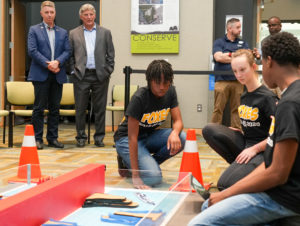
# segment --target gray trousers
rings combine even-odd
[[[105,119],[107,100],[107,95],[109,83],[109,78],[103,82],[99,82],[97,78],[95,73],[86,72],[82,80],[80,80],[74,76],[73,80],[74,86],[75,105],[76,115],[76,127],[77,133],[76,140],[86,140],[87,136],[85,132],[86,116],[86,111],[88,106],[90,94],[91,96],[92,111],[95,117],[95,129],[94,140],[97,141],[102,142],[104,138],[105,134]]]

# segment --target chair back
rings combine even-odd
[[[34,88],[31,82],[11,81],[7,82],[6,83],[6,98],[7,102],[11,105],[16,105],[20,106],[33,105],[34,103],[35,97],[34,92]]]
[[[112,97],[113,103],[116,102],[124,102],[125,98],[124,96],[125,94],[125,86],[123,85],[115,85],[113,86],[113,90]],[[138,85],[130,85],[130,99],[135,92],[136,92],[139,87]]]
[[[60,105],[73,105],[75,104],[74,93],[74,88],[73,83],[64,83],[63,86],[62,96],[61,100]]]

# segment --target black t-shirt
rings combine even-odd
[[[242,128],[246,142],[246,147],[252,146],[267,138],[271,122],[271,115],[274,116],[276,107],[277,98],[275,94],[268,89],[263,85],[258,88],[252,92],[244,92],[241,97],[241,103],[238,109]]]
[[[291,84],[283,94],[281,100],[280,100],[276,109],[275,118],[272,122],[269,133],[270,133],[267,144],[267,147],[264,154],[265,163],[266,167],[270,166],[272,162],[273,154],[275,143],[288,139],[295,139],[299,144],[300,140],[300,79]],[[299,152],[300,148],[300,144],[298,147],[296,158],[290,173],[288,180],[284,185],[280,185],[274,188],[267,190],[266,193],[273,199],[277,202],[289,209],[300,214],[300,156]],[[290,150],[279,150],[288,152]]]
[[[171,109],[178,106],[177,96],[176,91],[174,86],[171,86],[164,97],[158,98],[154,96],[148,87],[143,87],[138,90],[132,97],[130,102],[127,108],[125,116],[114,135],[114,140],[116,141],[123,137],[128,136],[128,116],[135,118],[139,121],[139,135],[149,132],[151,132],[165,121]]]

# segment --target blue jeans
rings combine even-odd
[[[256,193],[236,195],[221,201],[208,208],[208,200],[205,201],[202,207],[202,212],[199,214],[189,222],[188,226],[197,225],[207,225],[211,226],[224,225],[228,226],[235,225],[269,225],[266,223],[274,220],[290,216],[298,216],[300,215],[286,208],[279,204],[267,195],[267,194],[263,192],[261,193]]]
[[[172,129],[157,129],[150,133],[141,134],[138,138],[138,165],[140,172],[141,179],[143,180],[146,185],[153,186],[160,184],[162,180],[162,174],[159,165],[171,157],[170,152],[167,148],[167,141]],[[124,163],[128,169],[131,169],[130,164],[129,148],[128,141],[128,137],[123,137],[116,142],[116,146],[117,152],[122,158]],[[180,134],[180,138],[182,147],[181,151],[183,150],[185,143],[186,134],[182,131]]]

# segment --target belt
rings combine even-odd
[[[96,73],[96,69],[90,69],[86,68],[85,72],[88,73]]]

